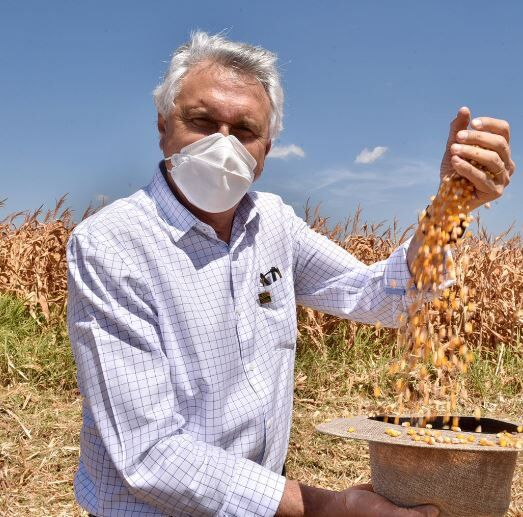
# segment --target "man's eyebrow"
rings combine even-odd
[[[207,108],[202,106],[196,106],[190,107],[182,106],[181,108],[182,116],[186,117],[192,115],[192,116],[197,115],[213,117],[213,112]],[[252,118],[248,116],[242,116],[232,124],[236,127],[245,127],[252,130],[256,132],[262,132],[262,126]]]
[[[205,115],[209,114],[209,111],[204,107],[199,106],[195,107],[189,107],[183,106],[182,105],[181,110],[183,116],[187,116],[193,114],[197,114],[196,115],[200,114]]]

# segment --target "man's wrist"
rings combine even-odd
[[[326,514],[325,511],[329,503],[337,493],[330,490],[308,486],[292,480],[287,480],[284,493],[275,517],[321,517]]]

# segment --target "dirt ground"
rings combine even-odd
[[[78,436],[81,420],[80,412],[81,402],[76,393],[42,392],[28,386],[18,386],[0,391],[0,515],[21,517],[32,516],[73,517],[86,515],[75,503],[72,488],[72,480],[79,455]],[[320,435],[315,430],[315,425],[333,418],[349,416],[355,412],[369,410],[364,399],[355,405],[354,398],[339,398],[335,391],[326,390],[319,392],[316,398],[301,398],[299,388],[295,398],[294,419],[287,464],[288,476],[308,484],[333,489],[342,489],[354,484],[368,482],[370,478],[368,450],[365,444]],[[523,455],[520,455],[512,489],[511,517],[523,516]],[[517,417],[523,414],[522,401],[512,401],[499,404],[492,408],[492,414]]]

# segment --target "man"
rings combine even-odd
[[[311,230],[275,195],[247,191],[252,181],[259,177],[273,140],[281,128],[283,96],[273,53],[199,32],[175,52],[163,83],[154,92],[163,160],[149,185],[128,198],[113,203],[77,226],[69,243],[69,329],[84,401],[80,464],[75,480],[76,499],[90,513],[99,516],[209,516],[349,516],[404,516],[437,515],[435,508],[401,509],[364,487],[354,487],[339,493],[302,485],[281,475],[288,444],[291,418],[297,303],[356,320],[395,326],[406,309],[405,290],[410,277],[409,266],[421,241],[420,231],[385,261],[367,267],[332,242]],[[451,126],[449,142],[442,165],[442,177],[455,171],[470,180],[475,188],[474,208],[501,195],[515,168],[510,156],[508,123],[484,117],[473,122],[474,130],[468,130],[470,111],[462,108]],[[471,158],[495,174],[494,181],[469,162]]]

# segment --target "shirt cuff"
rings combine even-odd
[[[409,287],[412,276],[408,267],[407,258],[407,251],[412,239],[409,239],[395,250],[389,257],[386,262],[383,279],[384,279],[385,293],[391,295],[405,296]]]
[[[277,511],[284,491],[286,478],[250,460],[241,458],[236,461],[234,473],[224,506],[224,512],[226,516],[261,517],[273,517]]]

